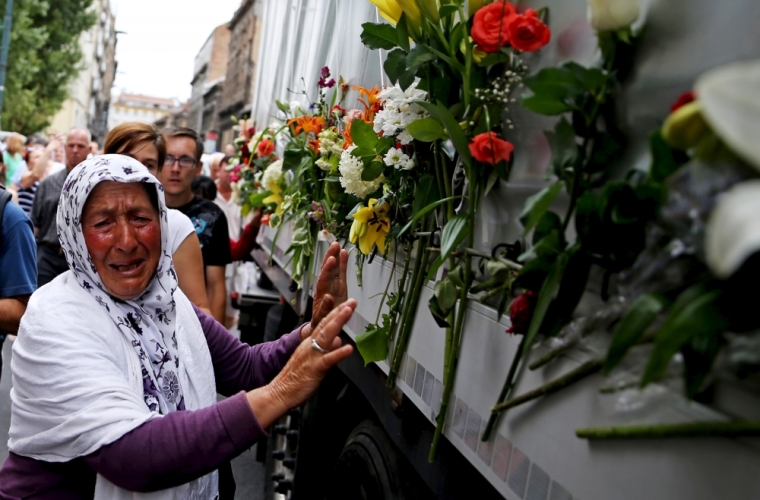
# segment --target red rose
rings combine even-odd
[[[510,306],[510,314],[511,326],[506,332],[512,334],[526,334],[530,326],[537,302],[538,295],[535,291],[528,290],[513,300]]]
[[[681,107],[689,103],[694,101],[697,97],[693,91],[689,91],[680,95],[676,101],[671,105],[670,110],[671,113],[675,111]]]
[[[482,133],[474,137],[470,143],[469,148],[472,155],[477,161],[494,165],[500,161],[509,161],[512,152],[515,148],[511,143],[500,138],[493,132]]]
[[[498,51],[500,47],[508,44],[508,38],[506,33],[506,29],[512,19],[517,17],[516,7],[510,2],[500,2],[496,1],[481,8],[475,13],[471,33],[472,38],[477,44],[479,49],[488,53],[493,53]]]
[[[267,139],[262,139],[259,143],[257,147],[258,154],[261,156],[269,156],[274,152],[275,148],[275,144],[271,141]]]
[[[507,37],[512,47],[518,50],[529,52],[535,52],[541,48],[549,42],[551,35],[551,31],[548,26],[541,21],[533,9],[528,9],[525,13],[514,17],[507,26],[506,31]]]

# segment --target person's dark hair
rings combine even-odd
[[[28,146],[36,146],[34,145],[42,146],[43,148],[48,146],[49,142],[46,138],[39,136],[31,136],[27,143]]]
[[[181,127],[171,127],[163,130],[163,133],[166,138],[177,137],[187,137],[193,139],[196,144],[196,154],[195,159],[200,160],[202,156],[204,148],[202,141],[197,132],[189,128]]]
[[[217,187],[213,180],[209,176],[202,175],[194,178],[191,185],[191,189],[194,194],[201,197],[212,201],[216,199],[217,193]]]
[[[158,171],[160,172],[164,165],[166,157],[166,143],[164,137],[161,133],[154,125],[140,122],[126,122],[117,126],[110,131],[106,139],[104,147],[104,154],[120,154],[141,142],[148,141],[154,144],[158,152]]]

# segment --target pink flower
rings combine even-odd
[[[346,124],[350,124],[354,119],[363,117],[362,116],[362,111],[357,109],[354,109],[347,111],[343,119]]]

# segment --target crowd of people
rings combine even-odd
[[[0,469],[0,498],[138,498],[151,491],[151,498],[234,498],[234,483],[228,461],[255,443],[275,420],[310,396],[329,368],[352,352],[336,338],[357,304],[346,296],[345,273],[347,254],[337,243],[329,248],[316,286],[312,320],[274,342],[248,347],[228,332],[237,319],[229,299],[238,263],[251,253],[261,221],[261,212],[244,217],[232,196],[229,154],[214,154],[209,177],[202,176],[203,143],[195,131],[185,128],[158,129],[150,124],[130,122],[111,129],[101,151],[86,129],[72,128],[65,137],[28,140],[14,133],[6,139],[0,178],[0,335],[17,334],[13,352],[9,457]],[[217,404],[216,393],[230,397]]]

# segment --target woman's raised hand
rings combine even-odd
[[[334,242],[330,246],[325,256],[318,280],[315,287],[313,306],[313,313],[310,328],[304,328],[303,339],[312,332],[316,327],[330,312],[336,305],[340,305],[347,300],[346,270],[347,266],[348,254],[347,250],[341,250],[340,243]]]
[[[358,305],[353,298],[337,306],[322,320],[308,337],[304,338],[285,366],[272,382],[266,386],[248,393],[249,402],[261,426],[265,428],[290,409],[301,405],[314,393],[329,369],[350,355],[353,349],[351,345],[343,345],[338,336]],[[316,345],[329,352],[321,352],[312,345],[312,341],[316,341]]]

